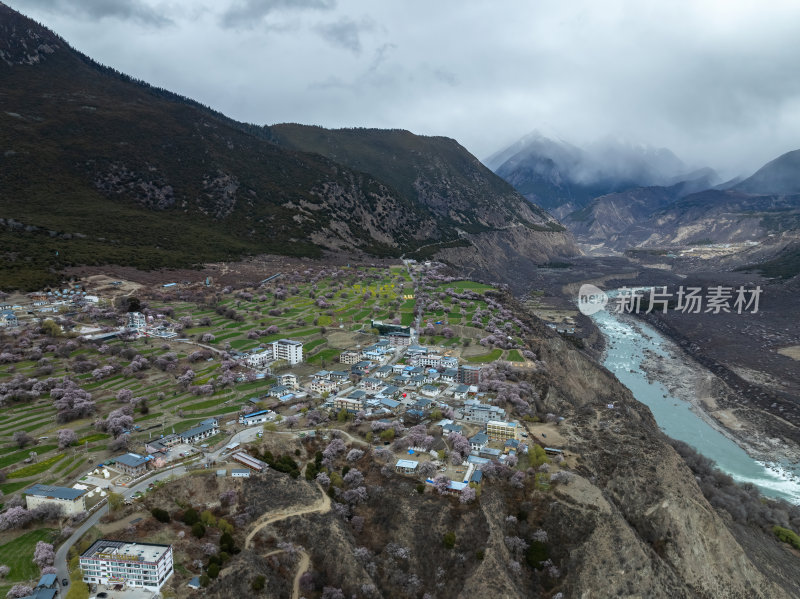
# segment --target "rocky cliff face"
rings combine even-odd
[[[436,259],[443,261],[455,267],[465,277],[509,284],[513,290],[521,292],[527,290],[529,277],[540,264],[573,256],[579,253],[570,234],[563,231],[540,231],[521,225],[513,225],[498,231],[490,231],[471,235],[465,238],[469,245],[438,250],[435,254]]]
[[[570,415],[560,433],[567,438],[567,448],[580,454],[577,470],[585,479],[560,489],[553,522],[560,521],[570,547],[569,597],[733,597],[789,597],[788,593],[760,572],[755,556],[747,555],[716,511],[707,503],[689,468],[665,440],[648,409],[633,399],[630,392],[611,375],[575,350],[567,349],[563,341],[554,337],[538,344],[538,351],[548,366],[548,377],[553,383],[545,399],[547,409]],[[614,402],[614,410],[606,407]]]

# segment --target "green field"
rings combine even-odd
[[[310,358],[307,359],[308,363],[314,364],[319,363],[324,360],[329,361],[341,353],[341,349],[332,348],[323,350],[322,350]]]
[[[486,363],[493,362],[497,360],[501,357],[502,353],[502,349],[492,349],[489,353],[481,355],[464,358],[469,362],[472,363]]]
[[[13,582],[27,581],[39,578],[39,570],[32,560],[34,549],[38,541],[50,542],[56,530],[51,529],[36,529],[28,532],[0,546],[0,564],[5,564],[11,568],[6,580]]]
[[[8,478],[24,478],[45,472],[47,470],[66,456],[62,453],[36,463],[28,465],[8,473]]]
[[[509,361],[516,362],[523,362],[524,360],[523,356],[522,356],[518,350],[510,350],[508,353],[507,358]]]

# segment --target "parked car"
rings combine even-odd
[[[66,578],[63,578],[62,581],[63,586],[68,586],[69,582],[70,581]]]

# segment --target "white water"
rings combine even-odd
[[[616,375],[619,380],[631,390],[636,399],[649,407],[661,429],[670,437],[686,442],[703,455],[715,461],[718,467],[739,482],[750,482],[760,489],[764,495],[781,498],[800,505],[800,468],[798,464],[760,462],[752,458],[739,446],[692,411],[688,402],[673,397],[665,387],[658,382],[650,383],[641,367],[647,349],[665,360],[672,359],[662,348],[664,340],[657,330],[644,323],[636,323],[641,332],[611,312],[602,311],[590,316],[606,338],[608,352],[603,365]]]

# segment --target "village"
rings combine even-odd
[[[86,352],[109,356],[118,347],[127,367],[74,356],[57,383],[51,375],[51,397],[63,396],[61,389],[82,380],[83,393],[108,405],[107,419],[91,422],[91,413],[57,414],[49,426],[42,420],[47,402],[37,401],[35,424],[18,405],[0,416],[0,434],[7,434],[21,449],[14,454],[28,465],[3,472],[3,493],[17,493],[29,514],[46,506],[76,520],[97,515],[117,496],[131,506],[159,482],[202,469],[222,478],[241,479],[270,475],[271,468],[258,446],[271,436],[329,443],[342,438],[361,453],[371,446],[375,457],[397,474],[467,502],[479,495],[487,471],[501,467],[517,473],[552,461],[552,471],[536,477],[537,488],[547,490],[549,477],[571,458],[560,446],[557,415],[534,416],[523,395],[532,389],[498,384],[497,366],[536,369],[535,357],[521,343],[526,325],[507,310],[486,285],[442,279],[437,266],[412,263],[400,268],[364,268],[344,286],[332,273],[305,273],[287,288],[272,276],[254,324],[241,314],[260,302],[251,291],[224,290],[216,310],[192,308],[188,296],[210,291],[209,280],[190,286],[167,283],[150,290],[117,281],[102,281],[105,294],[82,282],[55,292],[33,294],[4,305],[4,330],[50,330]],[[115,577],[85,567],[81,580],[99,593],[136,587],[158,593],[172,572],[170,553],[166,579]],[[72,441],[48,447],[47,439],[66,418],[79,426],[56,431]],[[29,597],[52,599],[60,588],[45,581]],[[161,371],[173,381],[169,386],[143,377]],[[7,357],[9,377],[26,362]],[[62,564],[57,576],[66,588],[71,575]]]

